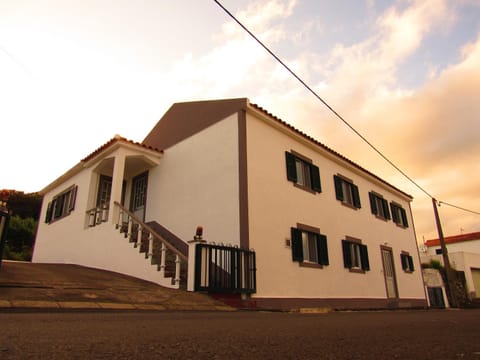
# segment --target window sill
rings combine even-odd
[[[350,208],[354,210],[358,210],[360,208],[355,207],[354,205],[344,201],[341,201],[341,204],[346,207]]]
[[[349,272],[354,273],[358,273],[365,274],[365,270],[364,270],[360,268],[349,268]]]
[[[300,262],[299,265],[301,267],[315,268],[319,268],[322,269],[323,267],[323,265],[317,263],[309,262]]]
[[[73,210],[72,211],[62,215],[49,221],[50,222],[46,222],[46,224],[50,225],[51,224],[61,220],[65,218],[70,215]]]
[[[295,187],[310,193],[314,195],[316,195],[317,192],[313,190],[313,189],[303,185],[297,183],[293,183],[294,187]]]
[[[406,229],[409,227],[402,224],[396,223],[395,223],[397,227],[404,229]]]
[[[379,215],[375,215],[376,218],[380,220],[384,220],[382,221],[387,222],[390,220],[387,218]]]

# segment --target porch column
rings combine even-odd
[[[126,158],[125,154],[120,150],[115,156],[114,160],[114,164],[112,180],[112,185],[110,202],[109,206],[110,212],[110,221],[115,225],[117,221],[119,216],[119,208],[114,206],[114,202],[116,201],[121,204],[122,194],[122,189],[124,177],[125,163]]]

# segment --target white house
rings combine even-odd
[[[451,266],[458,271],[463,271],[465,275],[465,280],[468,294],[471,300],[480,298],[480,232],[474,232],[459,235],[449,236],[444,238]],[[422,263],[428,263],[431,259],[438,261],[443,264],[442,252],[439,239],[426,240],[421,259]]]
[[[140,144],[117,136],[96,150],[43,190],[44,200],[33,258],[34,262],[73,263],[125,273],[169,286],[183,286],[187,266],[190,274],[195,273],[195,285],[188,288],[213,292],[235,290],[245,306],[283,309],[303,307],[361,308],[421,307],[427,304],[410,206],[412,197],[244,98],[234,99],[178,103],[172,106]],[[231,245],[240,252],[225,253],[215,250],[209,255],[193,243],[188,244],[200,224],[204,228],[206,241]],[[248,254],[240,249],[253,249]]]

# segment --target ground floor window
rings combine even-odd
[[[291,227],[292,249],[292,257],[293,261],[298,261],[301,263],[307,263],[323,265],[329,265],[327,242],[327,237],[321,234],[318,229],[308,227],[308,229],[298,224],[296,228]]]
[[[46,223],[50,223],[55,220],[59,219],[68,215],[73,211],[75,206],[76,196],[78,186],[73,185],[60,193],[54,196],[52,200],[48,203],[45,221]]]
[[[413,257],[406,252],[402,252],[401,255],[401,259],[402,269],[406,272],[413,272],[414,270]]]
[[[370,270],[368,254],[368,250],[366,245],[362,244],[360,240],[349,238],[342,240],[344,267],[349,269],[363,272]]]

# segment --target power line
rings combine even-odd
[[[320,101],[339,119],[352,131],[359,137],[382,158],[395,169],[400,173],[414,185],[429,197],[429,198],[434,199],[434,197],[409,176],[389,159],[347,121],[315,91],[303,80],[271,50],[259,39],[241,22],[227,9],[217,0],[212,0],[227,14],[263,48],[294,77],[312,94]],[[479,215],[480,213],[444,202],[440,202],[440,203]]]
[[[472,213],[478,215],[480,215],[480,212],[475,211],[468,209],[452,204],[443,201],[439,201],[439,205],[445,205],[456,208],[460,210],[461,210]]]

